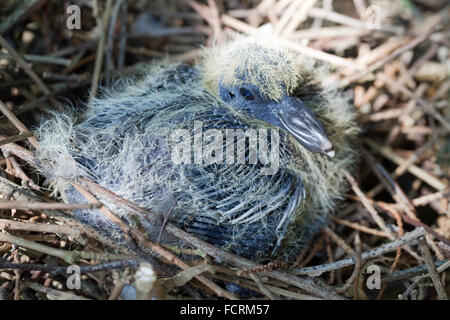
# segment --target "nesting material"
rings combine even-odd
[[[165,62],[152,65],[135,79],[123,79],[95,99],[84,117],[56,113],[39,127],[40,145],[38,156],[44,173],[54,181],[54,190],[66,202],[84,202],[83,197],[68,183],[81,176],[92,179],[102,186],[143,207],[163,215],[172,209],[169,221],[220,247],[257,261],[263,261],[276,258],[289,260],[326,217],[335,210],[346,188],[342,171],[351,169],[357,159],[354,144],[358,129],[355,123],[355,113],[345,98],[335,88],[321,88],[322,79],[327,73],[325,66],[275,45],[269,40],[241,37],[225,46],[208,50],[194,68],[182,64]],[[240,114],[229,108],[218,96],[217,86],[220,80],[227,84],[238,85],[243,82],[244,74],[267,98],[277,101],[285,94],[296,95],[313,111],[322,124],[335,148],[334,158],[306,150],[289,134],[280,129],[279,162],[278,170],[269,176],[261,174],[262,163],[250,164],[206,163],[174,164],[171,151],[174,145],[173,133],[183,128],[194,136],[194,122],[202,122],[202,130],[215,129],[225,137],[225,129],[258,130],[262,128],[271,129],[269,124]],[[96,210],[78,210],[73,213],[80,219],[109,235],[113,241],[124,242],[120,229]],[[126,212],[101,198],[114,213],[133,225]],[[160,229],[150,225],[143,216],[140,222],[154,240]],[[169,244],[184,245],[166,237],[162,241]]]
[[[414,75],[414,78],[419,81],[435,83],[441,82],[447,78],[448,74],[447,70],[443,64],[437,62],[431,61],[427,61],[418,69]]]

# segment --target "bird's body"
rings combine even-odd
[[[355,162],[355,153],[352,145],[357,129],[353,121],[354,115],[346,101],[335,91],[321,89],[312,65],[299,64],[294,67],[284,64],[284,50],[269,58],[262,67],[271,72],[281,72],[288,66],[289,70],[279,77],[286,77],[280,87],[261,73],[252,76],[253,85],[265,80],[267,85],[259,85],[257,92],[242,87],[250,78],[239,75],[241,65],[238,60],[225,67],[233,73],[220,73],[226,54],[245,55],[246,46],[251,54],[266,54],[272,50],[244,38],[224,49],[214,62],[214,51],[206,57],[199,68],[167,63],[151,66],[141,79],[120,84],[94,101],[83,121],[77,123],[73,117],[58,114],[40,127],[41,146],[39,153],[44,172],[52,176],[56,188],[66,202],[84,202],[83,197],[67,182],[80,176],[86,176],[119,195],[147,209],[165,215],[170,212],[169,221],[213,244],[257,261],[262,261],[275,256],[287,259],[303,241],[314,223],[324,217],[334,208],[344,189],[342,169],[348,169]],[[291,133],[290,119],[280,115],[281,123],[273,125],[271,115],[247,112],[229,107],[241,104],[226,101],[241,93],[247,101],[282,101],[285,92],[300,99],[317,117],[306,114],[308,121],[323,123],[325,140],[316,140],[325,145],[327,133],[335,148],[335,155],[332,159],[321,153],[332,154],[328,147],[319,152],[316,145],[306,145],[312,152],[303,147]],[[96,210],[80,211],[74,213],[79,219],[107,233],[118,242],[123,238],[117,227]],[[151,238],[155,239],[160,230],[146,223],[144,218],[143,223]],[[124,220],[128,220],[126,212],[106,202],[108,206]],[[250,68],[243,75],[252,74],[252,63],[240,61]],[[259,148],[254,154],[258,159],[252,158],[252,146]],[[239,144],[239,133],[244,134],[243,144]],[[295,80],[290,75],[297,72],[302,72]],[[172,243],[175,239],[163,238],[163,242]],[[319,128],[311,133],[323,136]],[[235,139],[226,135],[231,133],[238,134]],[[252,138],[259,139],[257,144],[252,144]],[[244,49],[242,53],[236,53],[236,48]],[[264,162],[264,153],[270,156]],[[239,86],[237,93],[231,88]]]

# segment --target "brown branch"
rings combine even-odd
[[[346,293],[347,291],[352,285],[359,277],[361,272],[362,266],[362,258],[361,256],[362,246],[360,238],[358,234],[356,234],[355,239],[355,246],[356,250],[355,251],[351,250],[354,252],[355,261],[356,260],[354,269],[350,277],[343,286],[335,290],[339,293]],[[354,291],[357,292],[357,290]]]
[[[11,136],[7,138],[0,140],[0,146],[10,143],[18,142],[30,137],[34,136],[35,135],[31,132],[24,132],[17,135]],[[2,108],[2,107],[0,103],[0,108]],[[0,109],[2,110],[4,109]]]
[[[425,239],[426,238],[422,237],[419,240],[419,245],[431,278],[438,295],[438,299],[443,300],[448,300],[448,298],[443,285],[442,283],[439,275],[434,264],[432,256]]]
[[[103,60],[105,48],[106,37],[106,33],[111,13],[112,7],[112,0],[106,0],[106,8],[101,21],[99,28],[101,31],[100,37],[97,48],[94,68],[91,86],[91,94],[90,98],[91,100],[96,97],[97,93]]]
[[[402,236],[391,242],[375,248],[366,252],[361,255],[363,261],[374,258],[395,250],[399,247],[404,245],[414,240],[415,240],[421,236],[425,235],[425,231],[421,226],[412,231]],[[293,273],[297,275],[307,275],[316,277],[322,274],[322,273],[334,270],[341,269],[345,267],[353,265],[355,262],[354,258],[346,258],[335,262],[311,267],[307,267],[293,270]]]
[[[11,54],[12,57],[16,62],[30,77],[36,84],[41,91],[46,95],[50,96],[52,94],[48,88],[39,77],[31,68],[16,50],[0,35],[0,45]],[[59,102],[51,96],[49,99],[56,107],[59,107]]]
[[[0,100],[0,112],[4,114],[13,125],[21,132],[29,134],[30,132],[26,126],[12,113],[4,103]],[[28,138],[28,141],[35,147],[37,147],[38,143],[37,139],[32,135]],[[6,137],[2,136],[0,136],[1,139],[6,139]]]
[[[70,210],[89,209],[93,209],[100,208],[102,204],[96,203],[92,204],[79,204],[57,203],[33,202],[11,201],[4,201],[0,203],[0,210],[8,210],[12,209],[23,210]]]

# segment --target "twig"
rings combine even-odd
[[[0,35],[8,33],[15,25],[37,10],[48,1],[46,0],[29,0],[31,1],[26,1],[20,4],[20,6],[7,18],[0,24]]]
[[[428,270],[426,264],[421,265],[413,267],[403,270],[394,272],[381,278],[381,281],[386,283],[405,279],[409,279],[413,277],[424,273]],[[434,262],[435,268],[436,266],[438,272],[442,272],[446,270],[450,265],[450,260],[446,258],[446,260]]]
[[[450,243],[447,239],[435,231],[430,227],[419,220],[415,219],[412,219],[411,217],[402,214],[401,217],[404,222],[416,227],[423,227],[426,231],[426,232],[430,234],[444,243],[444,244],[449,245]],[[385,203],[381,201],[374,202],[374,204],[382,210],[387,211],[391,216],[391,210],[388,208],[393,205],[391,204]],[[395,215],[391,217],[395,218]]]
[[[331,247],[331,243],[330,239],[327,238],[326,245],[326,249],[329,263],[333,263],[335,261],[333,252]],[[330,273],[329,279],[327,283],[331,286],[334,282],[336,278],[336,274],[334,269]]]
[[[350,222],[346,220],[344,220],[337,218],[333,218],[333,222],[334,221],[340,224],[347,226],[356,230],[370,234],[381,237],[388,237],[386,233],[378,230],[361,225],[357,223]]]
[[[162,256],[168,261],[183,269],[189,268],[189,266],[172,254],[160,246],[147,240],[143,235],[127,226],[104,206],[101,209],[106,214],[108,218],[115,222],[123,231],[128,241],[133,247],[135,251],[140,252],[139,248],[135,247],[133,240],[126,236],[130,233],[137,239],[141,245],[150,249]],[[197,279],[208,287],[220,296],[230,299],[235,299],[234,295],[225,290],[224,290],[203,276],[197,276]],[[93,196],[79,184],[73,184],[75,188],[85,196],[90,201],[98,200]],[[95,185],[102,191],[106,190],[106,196],[114,195],[113,193],[91,182],[87,184],[92,188]],[[135,205],[130,206],[135,210],[137,208],[145,212],[143,209],[141,209]],[[129,203],[127,200],[121,199],[121,203]],[[85,183],[89,179],[83,179]],[[150,259],[148,256],[146,260]]]
[[[108,300],[116,300],[120,295],[123,289],[128,283],[128,281],[124,279],[126,279],[128,275],[128,269],[126,269],[123,274],[123,276],[119,279],[115,285],[114,289],[111,292],[108,298]]]
[[[123,221],[116,215],[112,212],[103,204],[100,205],[99,211],[107,217],[111,221],[123,231],[123,236],[127,243],[130,249],[138,255],[145,261],[153,265],[156,269],[157,267],[159,272],[161,271],[161,267],[158,263],[152,256],[148,255],[142,251],[135,241],[130,235],[132,228]],[[87,190],[82,186],[78,183],[72,182],[72,186],[89,202],[95,204],[101,202]]]
[[[336,290],[339,293],[345,293],[351,286],[359,277],[361,272],[362,266],[362,259],[361,255],[362,247],[361,241],[359,236],[357,232],[355,239],[355,245],[356,251],[354,251],[355,265],[353,272],[350,277],[344,285]]]
[[[63,234],[77,238],[81,237],[81,232],[78,230],[68,226],[60,225],[49,224],[39,223],[26,223],[12,220],[4,219],[0,219],[0,229],[11,230],[19,230],[28,231],[41,232]]]
[[[335,66],[353,69],[358,68],[351,60],[321,51],[310,47],[304,46],[298,43],[284,39],[278,39],[279,43],[287,48],[300,53],[306,56],[312,57],[319,60],[325,61]],[[253,34],[257,32],[257,29],[243,22],[233,18],[227,15],[222,15],[221,19],[224,24],[246,33]]]
[[[109,29],[107,25],[104,30],[108,29],[108,34],[106,42],[106,46],[105,73],[105,77],[106,87],[110,87],[110,71],[112,68],[112,56],[113,52],[114,34],[116,24],[118,16],[119,10],[121,7],[123,0],[116,0],[113,7],[109,23]]]
[[[381,218],[370,202],[364,194],[359,188],[354,178],[346,171],[344,171],[344,175],[349,182],[352,188],[355,193],[359,198],[361,201],[363,205],[369,212],[374,220],[377,224],[386,234],[391,240],[395,239],[395,237],[393,233],[388,229],[385,223]]]
[[[349,26],[356,28],[370,30],[369,25],[365,22],[333,11],[327,10],[320,8],[312,8],[308,13],[309,17],[319,18],[341,24]],[[403,34],[403,28],[398,26],[379,26],[376,31],[386,32],[396,34]]]
[[[421,277],[419,277],[414,280],[414,281],[407,289],[402,295],[399,295],[399,300],[404,300],[407,296],[411,294],[411,293],[414,289],[419,283],[423,278]]]
[[[100,212],[101,212],[110,220],[120,227],[124,234],[128,234],[130,232],[130,228],[128,225],[115,215],[102,204],[96,197],[91,194],[84,188],[77,183],[73,183],[72,186],[90,202],[90,205],[94,205],[98,207]]]
[[[285,12],[276,27],[277,32],[279,32],[284,38],[290,35],[301,23],[307,19],[308,13],[312,7],[316,4],[317,0],[308,0],[306,1],[293,1],[291,6]],[[284,22],[285,17],[288,17],[287,22]],[[296,7],[293,6],[296,5]]]
[[[423,227],[419,227],[412,231],[402,236],[391,242],[373,249],[364,253],[362,253],[361,257],[363,261],[374,258],[395,250],[399,247],[404,245],[407,243],[417,239],[419,237],[425,235],[425,231]],[[332,263],[316,266],[297,269],[293,269],[293,274],[298,275],[307,275],[316,277],[322,274],[322,273],[343,268],[354,264],[355,262],[354,258],[347,258]]]
[[[35,72],[31,68],[14,48],[0,35],[0,44],[4,49],[8,51],[16,62],[30,77],[36,84],[41,91],[46,95],[50,95],[51,93],[47,86],[43,82]],[[56,107],[59,107],[59,102],[55,99],[51,97],[50,100]]]
[[[47,294],[47,295],[52,297],[52,299],[61,300],[90,300],[90,299],[77,295],[74,294],[70,292],[53,289],[39,284],[34,282],[28,281],[24,283],[30,288],[36,291]]]
[[[419,245],[431,278],[438,295],[438,299],[441,300],[448,300],[448,298],[438,273],[434,264],[432,256],[425,239],[426,238],[423,237],[419,238]]]
[[[191,267],[171,253],[163,248],[163,247],[157,244],[147,240],[139,234],[132,230],[134,236],[139,239],[139,243],[145,247],[146,247],[165,258],[169,263],[172,263],[177,266],[183,270],[190,268]],[[196,278],[201,282],[212,290],[219,296],[229,299],[233,300],[238,299],[232,293],[222,289],[216,284],[205,277],[197,274]]]
[[[323,247],[323,243],[327,237],[323,236],[318,240],[320,241],[315,242],[314,245],[308,255],[303,261],[302,256],[301,254],[297,259],[296,263],[294,263],[294,267],[299,267],[306,266],[315,256],[322,248]],[[306,255],[306,250],[305,253]]]
[[[44,214],[57,220],[65,226],[72,228],[74,230],[78,230],[90,238],[95,240],[104,245],[110,247],[116,251],[126,254],[131,255],[131,251],[125,247],[115,243],[113,243],[103,235],[97,232],[87,225],[83,225],[82,223],[67,216],[64,212],[56,210],[57,211],[43,211]],[[10,197],[23,202],[36,201],[34,202],[42,201],[42,199],[38,197],[29,190],[19,186],[12,182],[0,176],[0,194]],[[82,243],[83,243],[82,239],[78,239]]]
[[[97,48],[95,63],[91,86],[91,93],[90,98],[91,100],[96,97],[99,84],[100,75],[103,61],[104,51],[106,39],[106,33],[111,12],[112,6],[112,0],[106,0],[106,6],[105,11],[101,20],[100,29],[101,33]]]
[[[429,276],[430,276],[429,272],[428,274],[423,275],[416,278],[414,281],[407,289],[403,294],[399,296],[399,300],[403,300],[404,299],[409,295],[411,294],[411,293],[420,282],[421,281],[425,278]],[[438,272],[442,272],[446,270],[449,266],[450,268],[450,262],[448,261],[446,261],[446,262],[440,265],[437,269]],[[423,267],[424,271],[428,268],[427,267],[426,265],[424,266],[415,267],[418,268],[418,269]]]
[[[124,67],[126,51],[127,41],[127,26],[126,22],[127,22],[126,18],[128,7],[128,0],[124,0],[120,9],[120,24],[119,45],[119,49],[117,59],[117,67],[118,69],[122,69]]]
[[[296,31],[291,33],[288,39],[295,41],[305,39],[309,40],[326,39],[336,38],[353,37],[358,37],[366,35],[370,32],[369,31],[355,28],[347,27],[333,26],[335,27],[325,27],[313,29],[307,29]]]
[[[406,195],[398,184],[398,183],[393,180],[388,173],[380,163],[374,159],[372,155],[363,148],[361,148],[364,156],[374,170],[375,175],[377,176],[386,188],[391,195],[394,200],[401,206],[404,212],[413,219],[418,220],[416,211],[414,207],[411,203]]]
[[[429,194],[422,196],[419,197],[412,200],[412,204],[415,206],[424,206],[431,202],[436,200],[442,198],[450,197],[450,188],[448,188],[441,191],[434,193]]]
[[[219,12],[215,1],[211,0],[207,0],[208,6],[201,4],[196,1],[192,0],[183,0],[183,2],[187,4],[199,14],[202,18],[206,20],[211,27],[213,31],[212,38],[211,40],[216,41],[219,43],[221,42],[221,20],[219,16]]]
[[[29,54],[25,54],[24,56],[23,54],[23,59],[29,62],[39,63],[52,64],[59,65],[68,66],[73,62],[69,59],[59,58],[51,56],[44,56]],[[14,59],[12,55],[0,53],[0,58],[6,58],[12,60]]]
[[[348,77],[340,82],[339,87],[346,87],[351,83],[358,80],[380,68],[386,64],[399,56],[403,53],[407,51],[412,49],[427,39],[434,32],[434,28],[442,22],[445,16],[446,9],[444,9],[437,19],[435,19],[424,33],[418,36],[403,46],[393,52],[381,60],[373,64],[368,68],[355,74]]]
[[[0,99],[0,112],[4,114],[13,125],[20,131],[24,133],[28,133],[30,132],[27,127],[23,125],[23,124],[7,107]],[[29,138],[27,138],[30,143],[35,147],[37,147],[38,143],[37,139],[33,136],[31,134]],[[6,139],[6,137],[2,136],[0,136],[1,139]]]
[[[18,263],[0,262],[0,269],[9,269],[27,271],[43,271],[47,272],[52,276],[59,274],[67,274],[67,270],[68,266],[57,266],[42,264]],[[138,265],[138,260],[134,259],[129,259],[127,260],[121,260],[92,265],[79,266],[80,273],[84,274],[114,269],[124,268]]]
[[[365,21],[367,12],[366,13],[367,7],[366,9],[365,1],[363,0],[353,0],[353,3],[356,10],[361,20]]]
[[[12,143],[24,140],[25,139],[33,136],[35,135],[31,132],[24,132],[17,135],[12,136],[4,139],[0,140],[0,146],[10,143]],[[1,105],[0,107],[1,109]]]
[[[424,170],[420,168],[415,165],[410,165],[407,170],[409,172],[439,191],[446,189],[447,185]],[[364,142],[368,144],[372,149],[381,154],[389,160],[393,162],[398,165],[402,164],[407,160],[395,154],[393,150],[387,146],[380,146],[368,139],[364,139]]]
[[[199,248],[220,261],[232,264],[244,269],[249,269],[261,266],[258,264],[220,249],[170,224],[167,224],[167,231],[190,244]],[[320,286],[312,279],[302,279],[283,272],[275,271],[264,271],[262,274],[290,284],[296,287],[306,290],[311,293],[327,299],[343,299],[342,297],[336,294],[330,289]]]
[[[73,264],[77,262],[81,259],[104,260],[122,259],[125,257],[122,255],[116,255],[103,253],[103,254],[93,252],[81,251],[68,251],[57,249],[34,242],[23,239],[19,237],[3,233],[0,233],[0,242],[7,242],[39,252],[59,258],[70,264]]]
[[[100,208],[101,204],[97,203],[79,204],[71,203],[73,204],[65,203],[43,203],[33,202],[11,201],[2,201],[0,204],[0,210],[8,210],[12,209],[23,210],[68,210],[89,209],[93,209]]]
[[[326,228],[323,228],[324,232],[334,241],[335,241],[338,246],[342,249],[349,255],[355,255],[355,253],[353,249],[340,237],[328,227],[324,227]]]
[[[9,173],[22,180],[23,181],[21,182],[26,184],[33,189],[38,190],[42,189],[34,182],[34,181],[27,176],[21,167],[13,156],[9,156],[7,152],[5,154],[5,158],[9,161],[12,167],[12,172],[8,170],[6,171]]]
[[[378,72],[377,77],[388,84],[387,88],[390,90],[394,89],[400,91],[410,98],[414,100],[418,103],[423,106],[424,112],[428,113],[444,126],[449,133],[450,131],[450,123],[440,114],[436,111],[432,103],[428,103],[419,97],[418,97],[412,92],[404,86],[404,85],[392,80],[383,74]]]
[[[257,285],[258,287],[265,296],[271,300],[276,300],[277,298],[269,289],[267,286],[262,283],[258,277],[254,274],[251,274],[249,275],[252,279]]]
[[[271,285],[264,284],[266,285],[264,286],[272,292],[276,294],[288,297],[299,300],[321,300],[323,299],[319,298],[308,295],[303,294],[289,290],[287,290]]]

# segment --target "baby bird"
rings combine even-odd
[[[319,225],[335,208],[346,188],[342,171],[351,169],[357,159],[354,144],[359,130],[355,122],[355,113],[345,98],[335,89],[321,87],[326,70],[311,59],[285,49],[274,41],[255,36],[249,37],[241,36],[225,45],[207,50],[194,68],[180,63],[163,62],[151,66],[139,77],[121,81],[93,102],[81,121],[72,116],[57,113],[38,128],[41,142],[38,154],[44,174],[51,177],[55,189],[66,202],[85,202],[84,197],[68,183],[83,175],[122,197],[152,211],[168,216],[171,223],[217,246],[258,262],[264,262],[272,259],[291,260]],[[77,218],[110,236],[114,241],[124,242],[120,229],[96,210],[78,210],[73,213]],[[144,216],[141,222],[151,239],[155,240],[160,229],[147,223]],[[132,224],[126,212],[101,198],[114,213]],[[181,245],[165,234],[162,243]]]

